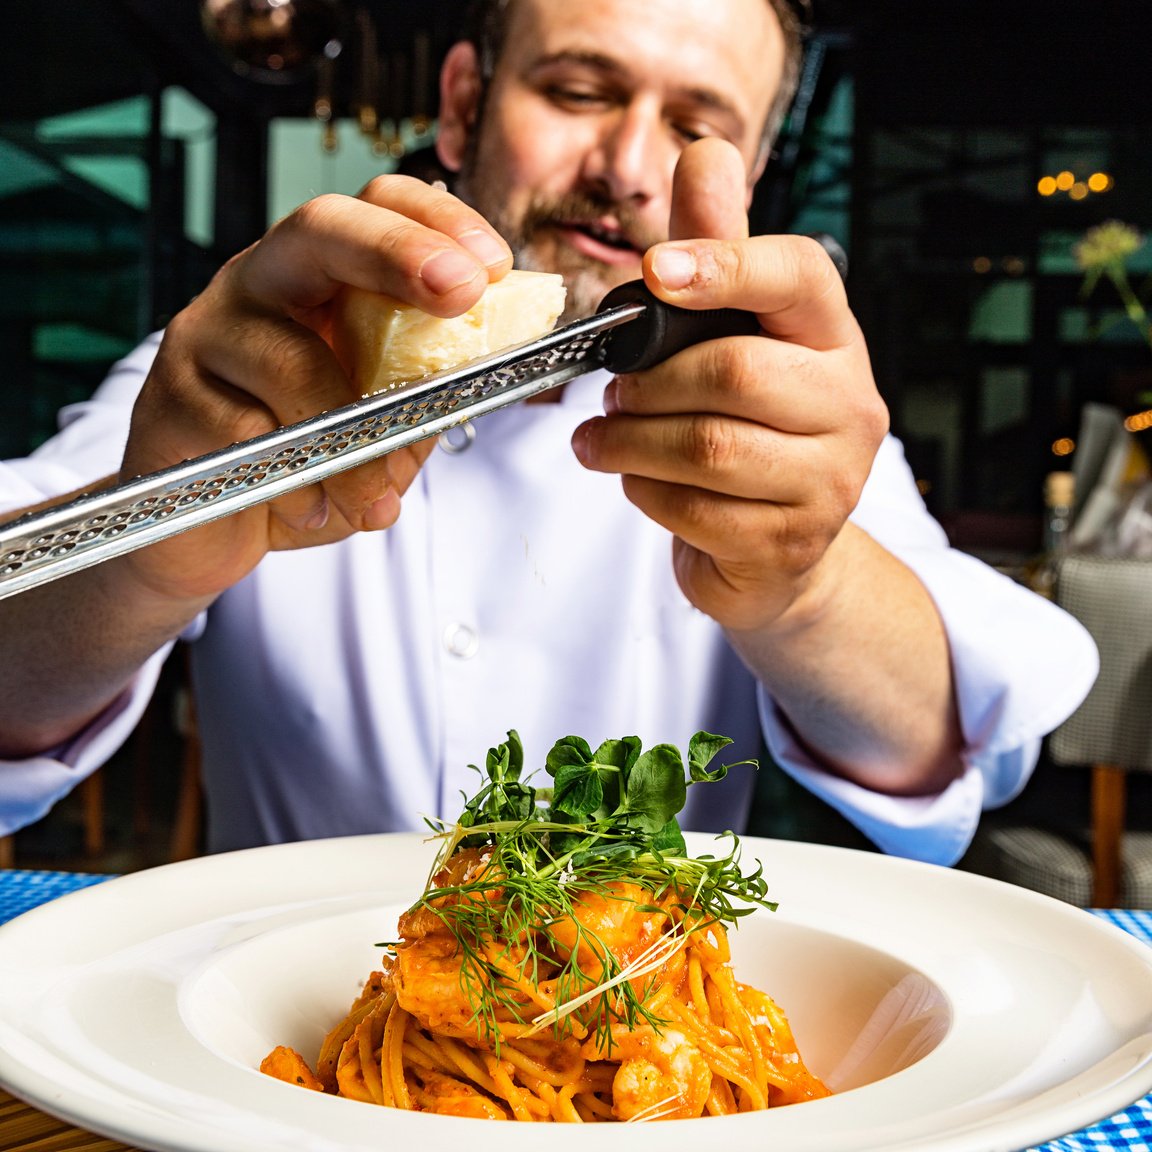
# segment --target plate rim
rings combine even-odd
[[[257,869],[274,869],[276,858],[301,857],[342,851],[371,852],[378,843],[432,854],[422,833],[373,833],[258,847],[171,863],[119,876],[70,892],[17,916],[0,927],[0,973],[10,964],[8,954],[29,933],[61,931],[71,910],[141,896],[164,887],[172,876],[183,879],[205,873],[242,870],[255,859]],[[1087,911],[1032,891],[972,873],[856,849],[797,841],[740,837],[745,860],[775,855],[790,860],[836,861],[864,871],[904,872],[910,877],[928,878],[953,877],[945,883],[1006,899],[1040,917],[1063,919],[1083,932],[1128,953],[1152,974],[1152,949],[1127,931]],[[23,1064],[0,1042],[0,1084],[15,1096],[69,1123],[121,1140],[172,1152],[227,1152],[218,1138],[208,1146],[186,1132],[169,1130],[186,1122],[177,1115],[148,1124],[154,1110],[146,1107],[139,1122],[95,1115],[87,1104],[99,1104],[91,1092],[76,1106],[76,1098]],[[1085,1128],[1128,1107],[1152,1090],[1152,1059],[1146,1051],[1125,1076],[1050,1113],[1052,1122],[1043,1124],[1023,1116],[1000,1133],[981,1122],[971,1134],[935,1137],[894,1148],[922,1148],[928,1152],[987,1152],[989,1137],[1026,1138],[1012,1147],[1033,1146]],[[713,839],[709,834],[688,833],[689,845],[699,852]],[[397,889],[381,885],[364,887],[363,891],[384,894]],[[784,917],[806,923],[802,908],[794,913],[785,908]],[[9,1031],[8,1021],[0,1014],[0,1039]],[[765,864],[770,897],[774,886],[769,862]],[[475,1122],[461,1121],[474,1136]],[[694,1146],[700,1132],[690,1123]],[[413,899],[410,882],[400,886]],[[353,1148],[337,1141],[331,1149]],[[0,991],[0,1011],[8,1002]],[[234,1147],[252,1148],[250,1139]],[[443,1146],[456,1147],[458,1142],[449,1139]]]

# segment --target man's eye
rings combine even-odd
[[[547,88],[546,93],[551,100],[559,105],[576,108],[585,108],[606,105],[610,99],[602,92],[595,90],[568,87],[558,85]]]
[[[691,142],[704,138],[721,135],[715,128],[709,125],[694,121],[674,121],[671,127],[676,134],[687,142]]]

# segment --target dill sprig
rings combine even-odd
[[[673,745],[661,744],[644,751],[637,736],[605,741],[595,751],[579,736],[558,740],[544,761],[552,787],[537,789],[523,776],[524,758],[520,737],[513,729],[506,742],[488,752],[478,791],[468,798],[456,823],[427,822],[443,841],[423,896],[416,904],[438,915],[462,951],[461,978],[479,1033],[498,1042],[501,1022],[552,1026],[558,1035],[577,1019],[581,1027],[607,1038],[612,1022],[665,1024],[645,1006],[648,976],[685,944],[688,936],[718,923],[733,924],[756,907],[774,909],[760,865],[746,872],[741,868],[738,837],[726,832],[727,852],[690,858],[676,817],[686,800],[688,786],[721,780],[734,765],[710,766],[730,739],[701,731],[691,738],[686,761]],[[604,941],[572,915],[574,902],[587,893],[619,894],[614,881],[626,881],[650,895],[636,910],[668,915],[669,928],[646,957],[624,967]],[[479,849],[487,861],[475,877],[455,885],[437,886],[432,879],[459,849]],[[521,982],[536,988],[548,980],[556,1008],[542,1013],[525,999]],[[554,931],[562,923],[567,937],[563,944]]]

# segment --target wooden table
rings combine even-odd
[[[140,1152],[130,1146],[78,1129],[67,1123],[49,1116],[0,1089],[0,1152],[108,1152]]]

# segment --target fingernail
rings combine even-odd
[[[619,412],[619,383],[617,378],[613,377],[606,386],[603,397],[603,403],[604,411],[608,414],[613,414]]]
[[[652,270],[665,288],[672,290],[677,290],[687,287],[696,276],[696,263],[694,255],[688,250],[672,247],[659,247],[653,257]]]
[[[588,456],[588,435],[586,425],[580,425],[574,430],[571,440],[571,444],[573,451],[577,458],[581,463],[586,463]]]
[[[508,247],[489,232],[480,229],[476,229],[464,233],[456,237],[457,241],[476,257],[486,267],[491,267],[507,261],[511,257]]]
[[[480,273],[475,260],[464,253],[454,249],[444,249],[429,257],[420,268],[419,275],[426,286],[436,295],[442,295],[475,279]]]
[[[581,464],[586,467],[593,467],[596,459],[596,445],[593,427],[604,418],[595,417],[576,428],[571,439],[571,443],[574,453]]]

